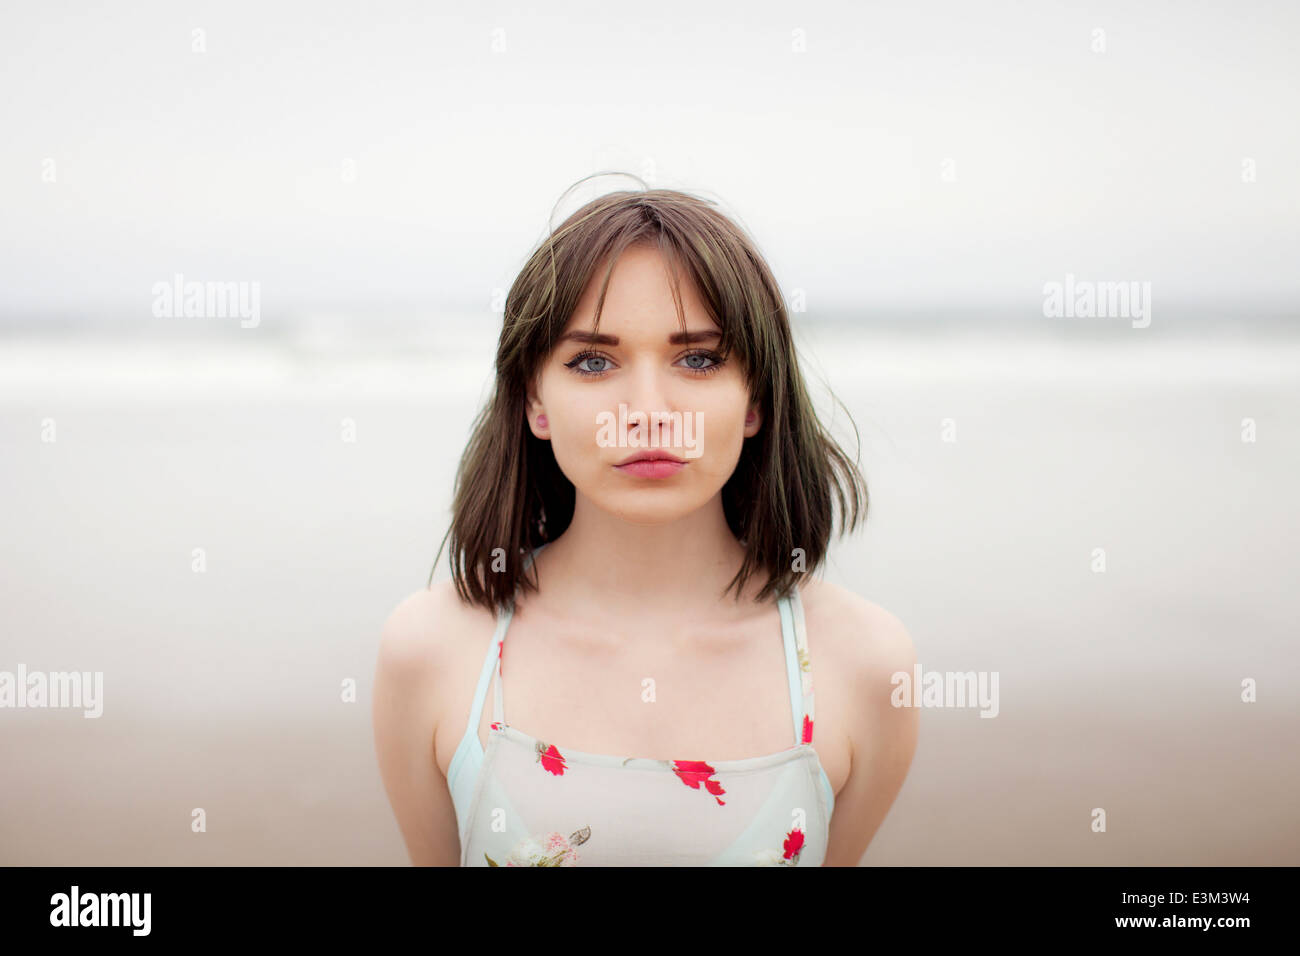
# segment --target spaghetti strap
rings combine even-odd
[[[494,640],[496,647],[496,662],[495,667],[493,725],[504,723],[502,676],[503,665],[502,658],[505,634],[513,617],[514,603],[499,614],[498,624]],[[525,572],[530,568],[537,555],[547,546],[548,542],[534,549],[526,558],[523,567]]]
[[[496,641],[496,653],[494,691],[493,727],[504,723],[502,681],[502,667],[501,656],[503,652],[504,635],[513,616],[513,606],[501,613],[498,626]]]
[[[474,696],[468,724],[468,729],[476,735],[487,694],[487,689],[494,673],[498,653],[497,649],[509,620],[508,616],[498,615],[495,631],[485,654]]]
[[[797,584],[791,591],[789,602],[791,608],[800,677],[801,717],[800,739],[802,743],[812,744],[813,739],[814,711],[814,697],[809,654],[807,643],[805,615],[800,592]]]
[[[789,594],[778,601],[787,663],[787,672],[796,746],[812,742],[813,710],[813,698],[806,643],[804,615],[797,586]]]

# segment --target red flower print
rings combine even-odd
[[[813,729],[814,721],[805,713],[804,719],[802,739],[803,743],[811,743],[813,739]]]
[[[498,642],[498,654],[499,662],[498,666],[499,674],[503,674],[503,656],[504,640]]]
[[[544,769],[558,776],[564,775],[566,767],[564,758],[555,746],[538,741],[536,747],[538,754],[538,758]]]
[[[490,724],[490,727],[494,730],[500,730],[501,726],[500,722],[495,722],[495,721]]]
[[[717,798],[726,792],[717,781],[710,779],[715,771],[710,765],[702,761],[687,761],[675,760],[674,765],[674,771],[685,784],[694,789],[700,789],[702,784],[717,800],[718,805],[725,805],[724,801]]]
[[[802,831],[796,828],[788,833],[783,844],[783,858],[787,860],[796,860],[804,845],[804,835]]]

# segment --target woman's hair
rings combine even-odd
[[[832,531],[833,502],[838,502],[842,535],[866,518],[867,490],[862,474],[818,420],[798,366],[783,296],[766,262],[745,233],[707,200],[676,190],[648,189],[605,194],[572,213],[533,253],[509,290],[495,363],[495,392],[477,418],[455,477],[450,559],[453,582],[462,600],[493,610],[512,606],[518,587],[538,588],[525,574],[525,560],[535,547],[560,537],[572,519],[576,490],[558,466],[549,442],[534,437],[526,423],[526,404],[531,383],[556,344],[598,266],[606,262],[595,317],[597,329],[608,283],[619,253],[629,246],[656,246],[669,265],[677,311],[685,331],[679,284],[683,265],[722,333],[717,352],[740,363],[748,382],[750,401],[762,409],[761,428],[744,442],[737,466],[721,491],[727,525],[747,550],[741,567],[724,592],[735,588],[737,601],[754,572],[768,575],[758,599],[787,594],[801,574],[813,571],[823,562]]]

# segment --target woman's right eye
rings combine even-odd
[[[573,369],[580,374],[589,375],[597,375],[609,370],[610,360],[603,356],[592,353],[584,353],[565,363],[567,368]],[[597,363],[593,367],[587,363]]]

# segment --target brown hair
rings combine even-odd
[[[722,333],[717,352],[739,361],[746,374],[751,402],[763,409],[760,431],[745,440],[737,467],[721,491],[726,521],[747,553],[731,584],[738,601],[751,574],[761,571],[768,576],[757,600],[788,594],[800,574],[814,571],[824,560],[832,530],[833,502],[838,504],[842,534],[866,519],[867,489],[861,473],[818,420],[799,371],[783,296],[769,267],[747,235],[708,200],[670,189],[646,189],[605,194],[574,211],[533,253],[509,289],[497,352],[495,393],[477,417],[455,478],[450,560],[453,582],[462,600],[493,610],[511,606],[518,588],[537,589],[524,573],[525,558],[538,546],[561,536],[573,517],[575,489],[559,468],[548,442],[535,437],[526,425],[528,387],[558,340],[598,265],[607,262],[596,308],[597,329],[609,279],[620,251],[635,245],[656,246],[669,264],[679,319],[686,326],[677,282],[683,265]],[[803,571],[792,569],[795,549],[803,549]]]

